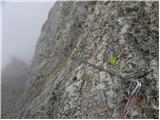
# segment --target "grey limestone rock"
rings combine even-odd
[[[158,118],[158,113],[159,109],[158,104],[158,49],[158,39],[159,35],[158,31],[159,27],[158,22],[158,10],[159,6],[158,2],[132,1],[103,1],[77,2],[74,1],[70,2],[56,2],[49,12],[48,18],[42,27],[41,34],[38,41],[31,67],[30,76],[30,81],[22,99],[20,113],[16,116],[19,118],[109,118],[120,118],[128,97],[127,92],[130,83],[129,80],[139,80],[144,85],[140,91],[138,97],[134,99],[133,103],[129,112],[127,118]],[[116,64],[111,65],[107,62],[111,55],[115,55],[117,59]]]

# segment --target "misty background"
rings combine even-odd
[[[2,50],[1,79],[1,88],[0,90],[2,91],[1,96],[1,117],[4,118],[15,118],[18,112],[18,110],[20,110],[19,106],[19,102],[27,84],[28,80],[29,65],[31,62],[32,57],[34,53],[36,44],[40,35],[41,28],[43,24],[47,19],[50,8],[54,5],[55,1],[42,1],[38,2],[38,1],[23,2],[23,0],[20,2],[5,0],[4,2],[0,1],[0,8],[2,12],[1,14],[2,28]]]
[[[24,61],[25,63],[30,64],[32,57],[34,53],[36,43],[40,34],[41,27],[43,23],[44,23],[48,16],[49,9],[53,6],[54,2],[55,1],[37,2],[22,2],[24,1],[19,2],[3,1],[2,3],[1,1],[2,11],[2,68],[11,62],[12,57],[16,57]]]

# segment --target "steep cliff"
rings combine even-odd
[[[158,59],[158,39],[159,35],[158,28],[158,9],[159,5],[158,2],[127,2],[108,1],[104,2],[56,2],[49,12],[48,18],[42,27],[41,34],[38,41],[31,67],[29,79],[30,80],[21,103],[22,105],[19,113],[16,117],[21,118],[120,118],[127,100],[128,96],[127,92],[131,81],[136,80],[140,81],[143,85],[138,95],[134,100],[128,114],[127,118],[158,118]],[[112,62],[109,61],[110,58]]]

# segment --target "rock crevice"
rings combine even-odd
[[[37,44],[31,67],[30,77],[30,81],[24,95],[21,110],[17,117],[20,118],[109,118],[120,118],[128,96],[127,91],[131,80],[140,80],[144,86],[148,88],[142,88],[138,96],[141,99],[135,98],[127,117],[130,118],[158,118],[158,49],[158,39],[159,35],[158,30],[158,9],[159,5],[157,1],[151,2],[138,1],[136,2],[124,2],[112,1],[100,2],[96,1],[84,2],[56,2],[49,12],[48,18],[42,27],[41,34]],[[108,60],[111,56],[116,56],[116,64],[108,64]],[[153,87],[157,89],[152,89]]]

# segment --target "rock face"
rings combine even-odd
[[[140,80],[143,86],[137,97],[134,98],[133,102],[128,114],[127,118],[158,118],[158,69],[158,39],[159,35],[158,28],[158,9],[159,5],[158,2],[112,2],[107,1],[105,2],[56,2],[49,12],[48,18],[42,27],[41,34],[36,47],[35,54],[33,59],[29,78],[30,80],[21,103],[20,113],[16,116],[19,118],[120,118],[127,100],[128,95],[127,94],[131,80]],[[111,56],[115,56],[116,59],[115,64],[108,64],[108,60]]]
[[[22,61],[16,58],[14,58],[11,62],[11,63],[7,65],[7,66],[2,69],[2,75],[1,79],[2,87],[2,100],[1,104],[2,106],[1,113],[2,113],[1,115],[3,119],[6,118],[14,118],[17,111],[19,105],[17,104],[19,100],[19,99],[23,93],[27,80],[27,77],[28,65]]]

